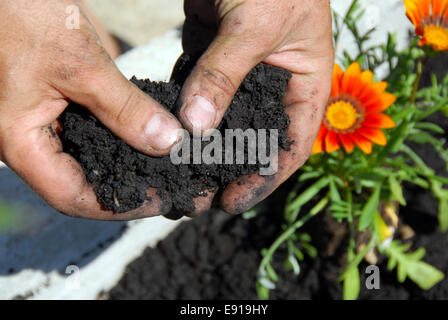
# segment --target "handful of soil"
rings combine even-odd
[[[158,188],[163,201],[171,201],[172,208],[181,213],[189,213],[194,211],[194,198],[205,195],[207,190],[215,190],[223,188],[241,176],[257,173],[262,166],[258,161],[254,164],[248,164],[247,150],[244,164],[173,164],[169,155],[164,157],[152,157],[138,152],[116,136],[88,111],[75,103],[71,103],[60,117],[62,130],[60,136],[63,146],[63,151],[71,155],[79,162],[85,173],[88,183],[92,184],[99,201],[105,209],[118,213],[130,211],[139,207],[148,199],[146,192],[150,187]],[[235,96],[218,129],[224,135],[225,129],[266,129],[269,135],[269,129],[278,129],[278,147],[288,151],[291,143],[287,138],[287,131],[290,121],[282,101],[288,82],[291,76],[290,72],[267,64],[258,64],[246,77]],[[133,83],[175,115],[176,105],[183,84],[195,65],[197,57],[183,55],[176,64],[170,82],[153,82],[146,80],[130,79]],[[202,142],[202,149],[206,146],[210,142]],[[224,141],[222,149],[225,154]]]

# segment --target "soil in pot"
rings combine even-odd
[[[204,195],[206,191],[224,188],[239,177],[259,172],[262,166],[258,160],[255,164],[249,164],[247,154],[247,141],[244,149],[246,153],[244,164],[187,164],[173,165],[170,156],[158,158],[145,155],[132,148],[117,137],[84,108],[72,103],[61,116],[60,121],[62,129],[60,135],[64,151],[70,154],[79,162],[85,173],[88,182],[92,184],[99,201],[105,209],[112,210],[118,213],[138,208],[146,201],[151,201],[147,197],[146,191],[150,187],[159,188],[159,194],[166,205],[181,213],[188,213],[194,211],[193,198]],[[287,130],[289,126],[289,118],[281,101],[291,75],[290,72],[265,64],[259,64],[250,72],[241,85],[224,117],[219,129],[223,136],[226,129],[266,129],[268,143],[270,129],[278,129],[278,147],[287,150],[291,143],[287,138]],[[132,82],[175,115],[178,98],[183,84],[196,63],[196,57],[183,55],[179,60],[173,72],[172,79],[169,83],[132,79]],[[222,144],[222,155],[226,152],[224,138]],[[210,142],[202,142],[203,149]],[[191,146],[190,159],[193,151]],[[266,150],[270,150],[269,143]]]

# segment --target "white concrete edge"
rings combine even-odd
[[[188,220],[187,218],[176,221],[171,221],[161,217],[156,217],[149,219],[131,222],[129,223],[129,227],[121,237],[91,263],[79,270],[67,275],[62,275],[55,271],[47,275],[43,275],[43,280],[42,285],[34,289],[33,296],[29,299],[79,299],[88,300],[97,299],[100,293],[110,290],[121,278],[128,264],[140,256],[146,248],[155,246],[160,240],[164,238],[182,222]],[[151,272],[151,266],[148,266],[148,272]]]

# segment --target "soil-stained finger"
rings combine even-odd
[[[285,109],[290,118],[291,123],[288,132],[288,140],[293,142],[290,151],[280,150],[278,157],[278,170],[276,174],[272,176],[261,176],[257,174],[240,178],[224,190],[221,200],[221,206],[227,212],[234,214],[245,212],[259,202],[263,200],[305,163],[311,153],[312,147],[321,123],[323,109],[325,98],[326,92],[314,93],[313,99],[296,100]],[[300,90],[300,82],[297,75],[294,75],[289,84],[288,90]]]
[[[205,193],[207,195],[197,197],[193,199],[195,206],[195,211],[186,215],[189,217],[196,217],[204,213],[205,213],[212,207],[213,201],[217,191],[213,191],[209,190],[210,191],[204,191],[204,195]]]
[[[97,199],[92,186],[88,184],[82,169],[76,160],[62,151],[60,141],[53,128],[47,127],[32,129],[24,135],[16,134],[8,135],[3,144],[4,156],[4,162],[22,178],[45,200],[56,209],[65,214],[73,217],[100,220],[124,220],[135,219],[159,215],[171,210],[161,201],[155,189],[148,190],[148,199],[140,208],[126,213],[118,214],[103,209]]]

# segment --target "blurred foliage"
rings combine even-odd
[[[22,219],[22,215],[17,213],[21,210],[15,206],[3,203],[0,203],[0,236],[11,233],[19,229],[22,224],[23,220]]]

